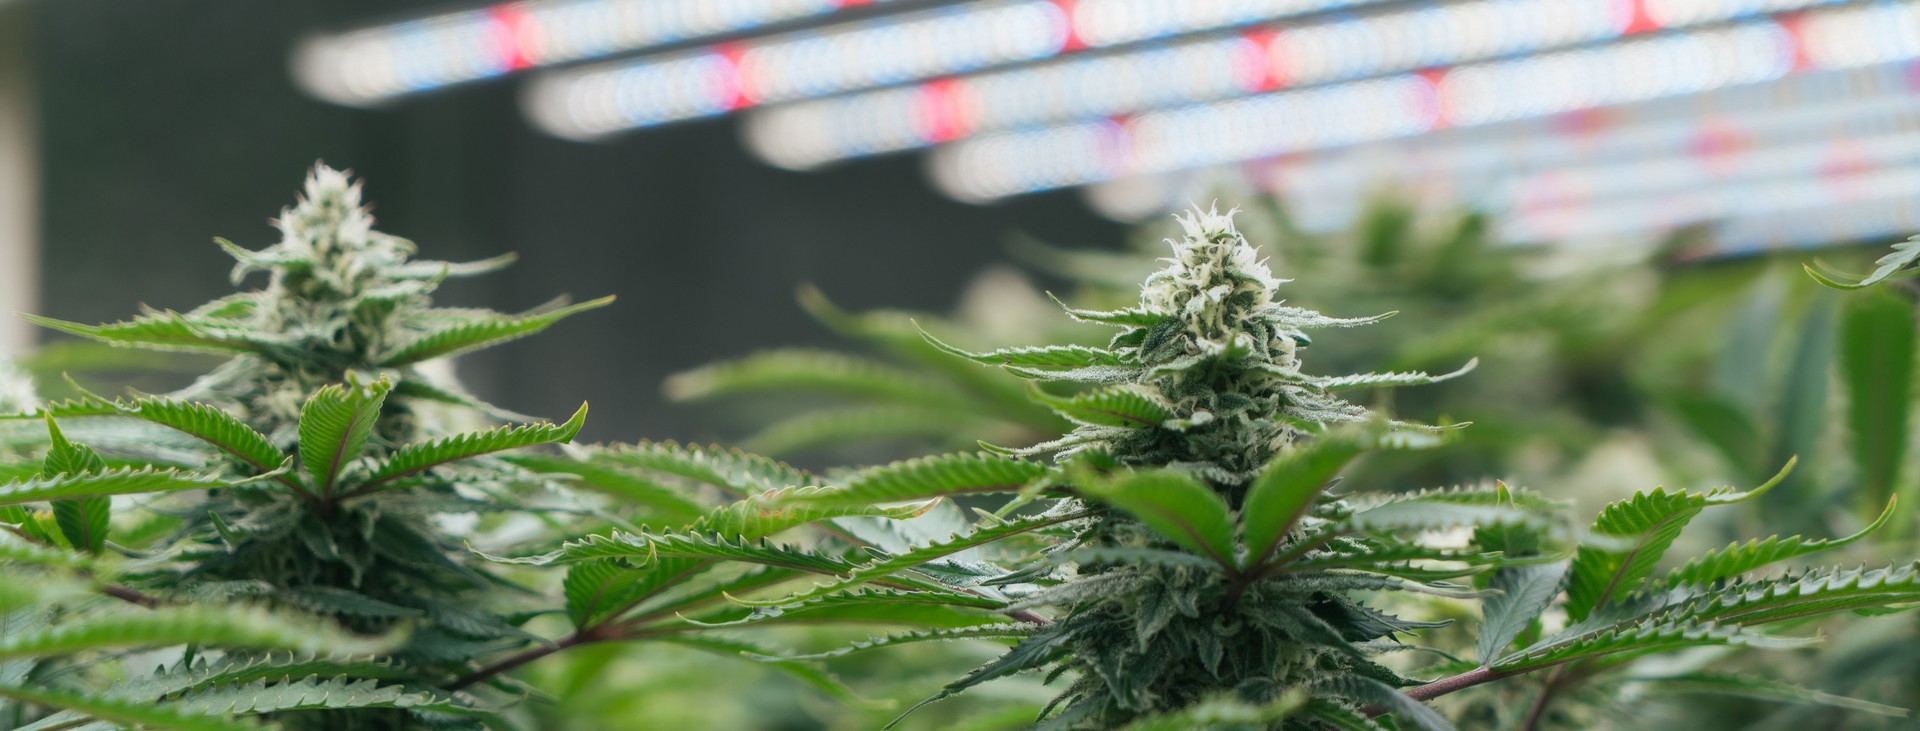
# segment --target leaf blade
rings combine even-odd
[[[1150,472],[1135,472],[1111,481],[1083,486],[1079,489],[1085,496],[1121,509],[1134,516],[1149,528],[1186,549],[1207,556],[1230,570],[1236,567],[1233,538],[1233,524],[1227,504],[1217,493],[1193,478],[1177,472],[1163,470]]]
[[[324,386],[311,395],[302,407],[298,426],[300,458],[316,490],[323,495],[331,494],[347,464],[359,457],[371,435],[392,383],[383,378],[364,387],[356,382]]]

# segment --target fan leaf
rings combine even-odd
[[[109,469],[99,473],[33,478],[0,485],[0,506],[68,498],[87,498],[200,489],[216,489],[230,487],[238,483],[189,474],[178,470],[144,467]]]
[[[792,499],[827,505],[860,505],[925,499],[952,495],[1018,492],[1052,472],[1051,468],[1038,463],[983,453],[959,453],[906,460],[854,473],[842,488],[795,495]]]
[[[388,367],[399,367],[473,351],[535,334],[572,315],[610,305],[615,298],[610,296],[535,314],[516,316],[494,313],[458,322],[420,335],[400,346],[381,360],[380,365]]]
[[[331,494],[347,465],[359,457],[372,433],[392,383],[383,379],[364,387],[356,382],[324,386],[311,395],[301,409],[298,431],[300,458],[315,489],[321,494]]]
[[[1063,417],[1078,424],[1136,429],[1154,428],[1174,416],[1174,409],[1152,387],[1133,384],[1094,389],[1068,397],[1055,397],[1037,388],[1030,389],[1033,400],[1050,408]]]
[[[497,452],[539,445],[571,442],[584,425],[588,407],[584,404],[563,424],[542,423],[505,426],[485,431],[460,434],[407,445],[377,464],[360,489],[364,490],[446,464]]]
[[[1138,519],[1150,529],[1186,549],[1206,556],[1230,570],[1236,566],[1234,548],[1234,524],[1227,504],[1217,493],[1192,477],[1173,471],[1134,472],[1107,482],[1083,486],[1080,491],[1088,498],[1120,508]]]

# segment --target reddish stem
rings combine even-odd
[[[573,646],[585,644],[603,639],[597,635],[583,630],[562,638],[552,644],[533,647],[461,677],[448,687],[448,690],[457,691]]]
[[[155,598],[130,588],[114,585],[109,585],[101,588],[102,592],[109,596],[150,609],[161,607],[162,602]]]

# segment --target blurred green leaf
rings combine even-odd
[[[1848,418],[1856,466],[1864,499],[1874,503],[1884,502],[1894,493],[1906,451],[1915,353],[1915,315],[1910,304],[1885,291],[1871,291],[1848,298],[1841,315],[1840,366],[1848,396]]]

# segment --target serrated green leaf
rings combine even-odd
[[[949,383],[875,360],[826,351],[796,350],[776,350],[758,353],[739,360],[718,363],[671,375],[663,386],[669,400],[682,401],[773,390],[822,391],[876,399],[890,403],[917,404],[946,408],[969,408],[973,402]]]
[[[1374,538],[1337,542],[1314,554],[1285,564],[1287,573],[1329,569],[1354,568],[1385,573],[1391,572],[1408,573],[1400,570],[1415,561],[1428,566],[1430,562],[1469,563],[1469,569],[1431,569],[1437,572],[1458,576],[1487,569],[1498,557],[1472,550],[1444,548]]]
[[[1874,502],[1884,501],[1895,493],[1906,451],[1912,396],[1911,390],[1915,361],[1915,314],[1911,304],[1889,293],[1877,290],[1850,297],[1841,312],[1840,367],[1848,397],[1847,413],[1856,468],[1864,494]]]
[[[1872,273],[1856,282],[1850,283],[1839,281],[1840,274],[1833,273],[1813,264],[1802,264],[1805,271],[1817,281],[1826,286],[1837,289],[1848,290],[1860,289],[1888,279],[1920,258],[1920,236],[1915,236],[1905,242],[1893,244],[1893,251],[1875,261],[1876,267]]]
[[[868,504],[818,501],[810,498],[828,492],[830,488],[810,487],[793,487],[771,490],[724,506],[709,513],[691,527],[692,531],[724,535],[743,540],[761,539],[790,529],[836,518],[867,517],[902,520],[922,515],[936,504],[937,500],[887,507]]]
[[[1669,492],[1661,486],[1600,509],[1591,531],[1604,541],[1583,543],[1572,561],[1572,571],[1567,582],[1567,613],[1574,620],[1584,620],[1598,608],[1638,590],[1692,518],[1711,505],[1731,505],[1764,494],[1791,473],[1796,460],[1790,460],[1773,479],[1741,494],[1726,488],[1706,493]]]
[[[0,696],[23,703],[78,712],[84,716],[132,728],[149,729],[156,731],[261,731],[262,726],[256,723],[184,712],[146,702],[132,702],[95,695],[44,688],[31,688],[0,685]]]
[[[77,403],[108,407],[113,414],[139,419],[173,429],[197,438],[245,464],[258,475],[280,468],[287,458],[267,437],[232,415],[214,406],[161,397],[143,397],[126,402],[89,399]],[[49,406],[47,410],[57,416],[63,415],[67,410]]]
[[[546,455],[525,454],[505,456],[503,461],[547,476],[564,476],[569,484],[597,491],[643,507],[647,522],[652,525],[677,528],[689,525],[703,515],[709,508],[677,490],[642,476],[582,460]]]
[[[106,497],[55,500],[51,506],[55,522],[61,533],[74,548],[89,554],[98,555],[104,548],[110,527],[111,499]]]
[[[1335,391],[1366,388],[1424,385],[1446,381],[1465,375],[1477,367],[1478,359],[1474,358],[1455,371],[1439,375],[1433,375],[1423,371],[1361,374],[1317,379],[1316,384],[1329,391]]]
[[[539,445],[571,442],[583,426],[588,410],[585,403],[563,424],[540,423],[505,426],[485,431],[459,434],[406,445],[375,465],[372,472],[357,490],[364,492],[390,481],[410,476],[441,465],[497,452]]]
[[[1672,571],[1658,583],[1656,589],[1667,589],[1684,585],[1705,586],[1721,580],[1732,578],[1777,562],[1853,543],[1877,531],[1889,521],[1897,504],[1897,498],[1890,498],[1886,508],[1871,524],[1854,534],[1837,539],[1809,540],[1797,535],[1786,538],[1772,536],[1764,540],[1754,539],[1743,544],[1736,541],[1721,549],[1714,550],[1694,558]]]
[[[192,691],[264,680],[269,682],[317,675],[332,678],[369,678],[399,681],[410,676],[411,670],[394,659],[320,659],[310,655],[268,652],[263,654],[239,654],[203,653],[147,676],[133,678],[117,683],[107,691],[114,698],[153,702]]]
[[[587,464],[616,469],[633,469],[671,475],[714,487],[735,497],[742,497],[782,487],[821,485],[819,478],[786,464],[740,451],[713,446],[682,445],[672,442],[642,442],[638,444],[589,448],[582,458]]]
[[[289,615],[241,605],[217,607],[171,606],[142,611],[88,616],[30,633],[13,634],[0,639],[0,658],[41,657],[98,649],[150,647],[189,643],[213,646],[276,650],[333,655],[359,655],[389,650],[405,638],[397,633],[381,637],[355,636],[308,616]]]
[[[1820,291],[1809,307],[1790,350],[1786,378],[1772,391],[1776,402],[1771,456],[1760,467],[1799,455],[1816,455],[1825,436],[1830,433],[1831,414],[1827,407],[1832,389],[1837,319],[1832,293]],[[1790,487],[1770,507],[1781,508],[1797,496],[1824,493],[1816,481],[1820,477],[1811,470],[1801,474],[1782,478]],[[1815,511],[1810,508],[1773,511],[1777,523],[1799,533],[1823,527],[1810,518]]]
[[[955,453],[907,460],[861,471],[849,477],[844,488],[813,492],[793,499],[824,505],[862,505],[924,499],[955,495],[1017,492],[1053,471],[1047,465],[984,453]]]
[[[1793,468],[1792,460],[1770,481],[1747,493],[1720,491],[1707,493],[1669,492],[1660,487],[1605,506],[1594,522],[1591,532],[1606,539],[1610,546],[1589,542],[1578,547],[1569,578],[1567,611],[1573,620],[1583,620],[1600,607],[1628,596],[1642,585],[1687,524],[1707,506],[1732,503],[1758,496],[1779,483]]]
[[[1488,586],[1499,593],[1488,597],[1482,601],[1483,618],[1477,643],[1477,655],[1484,664],[1502,656],[1515,639],[1543,614],[1560,591],[1568,575],[1570,564],[1567,560],[1550,563],[1499,568]]]
[[[748,606],[781,606],[803,604],[812,600],[872,583],[891,585],[905,581],[913,588],[940,589],[939,585],[899,576],[904,572],[945,557],[976,547],[1062,523],[1087,517],[1084,513],[1058,515],[1045,515],[1011,521],[978,529],[967,535],[889,555],[840,573],[841,577],[833,582],[817,585],[807,591],[782,598],[769,600],[735,600]]]
[[[1153,428],[1174,416],[1174,409],[1150,386],[1129,384],[1089,390],[1067,397],[1057,397],[1035,388],[1030,389],[1032,398],[1067,419],[1079,424],[1137,429]]]
[[[215,327],[192,321],[176,311],[147,312],[130,320],[94,326],[31,315],[21,315],[27,320],[41,326],[94,340],[118,347],[135,347],[154,350],[208,353],[227,355],[270,351],[272,345],[255,334]]]
[[[302,407],[299,422],[300,457],[316,491],[323,495],[331,494],[346,466],[359,457],[374,428],[392,383],[383,377],[377,382],[363,386],[356,382],[324,386],[311,395]]]
[[[56,526],[69,545],[82,552],[98,556],[104,548],[110,527],[111,499],[103,496],[53,500],[51,507]],[[43,460],[41,475],[49,480],[68,476],[97,475],[107,470],[107,464],[91,449],[68,441],[51,416],[46,419],[51,445]]]
[[[1231,569],[1236,566],[1234,547],[1234,525],[1227,504],[1210,488],[1185,474],[1170,471],[1132,473],[1107,482],[1084,485],[1078,489],[1085,497],[1125,510],[1155,532],[1188,550],[1207,556],[1224,567]]]
[[[36,478],[0,485],[0,505],[11,505],[57,499],[98,497],[198,489],[215,489],[229,487],[236,483],[194,475],[171,469],[137,468],[115,468],[97,474],[65,475],[55,478]]]
[[[732,597],[747,595],[806,575],[796,570],[760,565],[743,572],[706,572],[721,565],[716,559],[657,557],[654,561],[644,564],[628,564],[627,571],[638,575],[637,584],[630,590],[623,590],[628,602],[623,607],[602,601],[603,608],[596,616],[640,624],[671,621],[725,603]],[[690,584],[695,577],[701,578],[697,588],[667,597],[666,590]],[[599,621],[590,616],[591,623]]]
[[[411,261],[389,269],[389,275],[395,278],[412,279],[438,279],[451,277],[460,278],[495,272],[505,269],[517,261],[518,253],[508,252],[484,259],[466,262],[424,261]]]
[[[1330,700],[1313,699],[1301,713],[1305,716],[1311,718],[1339,731],[1392,731],[1386,726],[1382,725],[1364,714]]]
[[[1806,646],[1815,640],[1772,636],[1734,624],[1724,624],[1694,619],[1667,621],[1651,619],[1633,623],[1624,623],[1596,628],[1576,627],[1489,663],[1489,667],[1504,673],[1523,672],[1571,662],[1622,653],[1642,653],[1708,646],[1740,646],[1764,649],[1788,649]]]
[[[1549,516],[1528,508],[1466,499],[1481,493],[1438,493],[1421,496],[1411,496],[1364,509],[1342,519],[1326,530],[1353,530],[1378,533],[1388,533],[1468,527],[1477,528],[1495,526],[1523,527],[1540,531],[1552,531],[1558,527]]]
[[[1336,327],[1341,328],[1362,326],[1377,323],[1398,314],[1398,311],[1392,311],[1373,316],[1352,318],[1342,318],[1329,316],[1313,310],[1280,305],[1270,305],[1259,310],[1258,315],[1269,322],[1285,327],[1298,329]]]
[[[1824,706],[1895,718],[1906,718],[1910,716],[1908,709],[1827,693],[1765,677],[1704,672],[1656,677],[1638,677],[1630,680],[1658,694],[1711,694],[1756,700]]]
[[[1896,610],[1910,609],[1920,601],[1920,563],[1874,569],[1820,569],[1789,576],[1721,584],[1710,591],[1669,602],[1658,610],[1660,615],[1696,618],[1730,624],[1753,625],[1863,609]]]
[[[1364,450],[1363,443],[1350,435],[1335,434],[1299,444],[1279,454],[1265,466],[1248,489],[1241,513],[1242,533],[1249,552],[1249,566],[1258,566],[1269,558],[1311,508],[1326,486],[1343,467]]]
[[[535,334],[569,316],[611,304],[616,298],[610,296],[534,314],[515,316],[493,313],[485,317],[467,320],[435,329],[401,345],[381,359],[380,364],[387,367],[399,367],[464,353]]]
[[[614,558],[575,563],[569,567],[562,583],[565,608],[575,627],[586,627],[592,621],[624,607],[658,589],[645,580],[651,575],[659,572],[637,570]]]
[[[9,563],[22,563],[67,570],[99,571],[100,567],[92,557],[34,544],[8,533],[0,532],[0,562]]]
[[[1593,533],[1623,542],[1621,549],[1588,545],[1579,548],[1574,561],[1568,588],[1568,613],[1575,620],[1584,619],[1596,609],[1611,601],[1616,601],[1632,593],[1651,572],[1688,523],[1707,506],[1704,495],[1682,491],[1672,492],[1657,488],[1650,492],[1637,493],[1631,498],[1608,505],[1595,521]]]
[[[1429,731],[1454,731],[1454,727],[1442,716],[1431,708],[1396,689],[1372,678],[1353,675],[1347,675],[1313,683],[1315,690],[1329,691],[1365,706],[1373,706],[1383,709],[1399,727]]]
[[[105,470],[107,465],[93,450],[83,445],[76,445],[66,439],[53,417],[47,416],[45,420],[48,429],[50,446],[42,461],[41,476],[51,478],[69,475],[97,474]]]
[[[973,353],[945,343],[924,330],[919,331],[926,342],[945,353],[987,365],[1017,368],[1033,371],[1071,370],[1104,366],[1130,366],[1117,354],[1104,349],[1075,345],[1006,348],[984,353]]]
[[[42,511],[33,510],[18,504],[0,505],[0,522],[17,529],[22,538],[42,544],[53,544],[57,543],[54,533],[58,528],[47,525],[48,516]]]
[[[1034,625],[1008,624],[1002,623],[973,626],[898,633],[875,637],[823,652],[806,654],[770,656],[748,654],[749,659],[765,662],[830,659],[865,651],[926,642],[945,642],[962,639],[1022,639],[1033,631]]]
[[[262,293],[254,291],[236,293],[217,298],[189,311],[185,316],[190,320],[217,320],[238,321],[245,320],[256,312],[262,300]]]
[[[495,559],[501,562],[534,565],[576,562],[611,558],[628,560],[642,566],[659,558],[691,558],[714,559],[770,566],[812,573],[839,575],[852,570],[856,566],[840,558],[811,553],[795,548],[774,545],[766,542],[736,541],[724,536],[693,534],[633,534],[618,532],[605,536],[595,535],[567,543],[560,550],[540,556],[517,559]]]
[[[904,591],[888,589],[858,589],[815,598],[802,603],[757,607],[746,616],[717,622],[718,614],[694,623],[709,627],[734,627],[750,625],[807,623],[814,624],[834,623],[863,625],[876,624],[948,629],[1002,623],[1004,618],[992,613],[1004,609],[1009,602],[976,595],[934,591]],[[738,615],[734,610],[728,609],[721,614]]]
[[[412,708],[438,710],[465,710],[453,708],[443,697],[427,691],[411,690],[404,684],[382,685],[378,679],[311,676],[297,679],[260,679],[245,683],[211,687],[192,691],[163,703],[162,707],[217,716],[248,714],[267,714],[286,711],[380,708]]]

